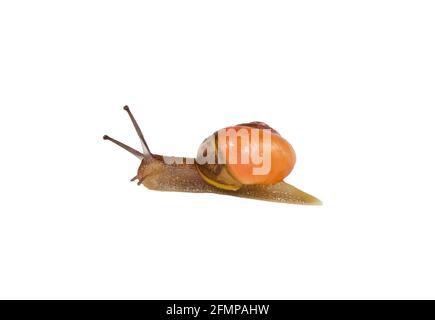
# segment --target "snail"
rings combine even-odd
[[[321,201],[283,181],[292,171],[296,161],[296,155],[291,145],[275,130],[262,122],[253,122],[225,128],[214,133],[201,144],[196,158],[176,157],[168,157],[151,153],[139,126],[129,107],[124,106],[131,120],[142,145],[142,152],[106,135],[102,138],[112,142],[136,156],[141,162],[136,175],[131,181],[138,180],[138,185],[142,185],[152,190],[181,192],[200,193],[212,193],[268,201],[296,204],[320,205]]]

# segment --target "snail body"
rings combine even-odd
[[[139,158],[141,162],[136,175],[131,181],[138,180],[138,185],[143,185],[149,189],[153,190],[198,193],[213,193],[262,200],[298,204],[321,204],[320,200],[282,181],[293,170],[296,160],[294,149],[278,132],[262,122],[253,122],[225,128],[214,133],[201,144],[196,158],[175,158],[152,154],[135,119],[127,106],[124,107],[131,119],[142,144],[143,153],[105,135],[104,140],[109,140],[125,149]],[[268,167],[263,168],[264,163],[268,163]],[[244,139],[249,143],[242,143]]]

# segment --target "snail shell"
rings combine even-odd
[[[278,132],[264,123],[260,122],[251,122],[222,129],[208,137],[199,147],[196,162],[196,166],[202,178],[208,183],[218,188],[226,190],[238,190],[244,185],[268,185],[275,184],[282,181],[293,170],[296,160],[295,152],[290,143],[283,138]],[[260,172],[266,158],[268,158],[269,163],[269,167],[266,171]],[[258,154],[255,160],[254,154]],[[259,162],[260,158],[264,162]]]

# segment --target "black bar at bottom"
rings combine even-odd
[[[429,314],[433,313],[431,301],[424,301],[417,307],[411,303],[403,301],[300,301],[252,300],[248,301],[214,300],[175,300],[171,301],[153,300],[116,301],[112,300],[98,301],[59,301],[45,301],[1,301],[0,305],[3,315],[8,311],[16,317],[25,316],[59,319],[65,317],[80,319],[85,318],[97,318],[106,317],[124,319],[247,319],[284,319],[322,318],[327,317],[353,319],[354,317],[370,319],[374,317],[390,317],[396,314],[402,317],[408,316],[414,319],[420,314]]]

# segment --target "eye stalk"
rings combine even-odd
[[[150,156],[152,155],[146,142],[140,127],[134,117],[128,106],[126,104],[123,109],[127,112],[139,137],[140,141],[141,141],[144,158],[146,156]]]
[[[131,153],[137,157],[138,159],[143,160],[144,158],[151,157],[152,155],[147,144],[139,125],[138,124],[132,113],[127,105],[122,108],[128,113],[128,114],[135,129],[140,140],[142,147],[143,153],[142,153],[131,147],[117,140],[112,138],[107,135],[104,135],[103,138],[104,140],[108,140],[112,142]]]
[[[136,156],[139,160],[142,160],[144,157],[144,155],[140,152],[133,148],[117,140],[112,138],[107,135],[104,135],[103,138],[104,140],[108,140],[119,146],[124,149]]]

